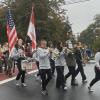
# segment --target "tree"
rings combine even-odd
[[[93,50],[93,52],[96,52],[98,46],[100,42],[99,41],[100,37],[99,39],[100,35],[100,14],[98,14],[94,16],[94,20],[95,22],[91,24],[86,28],[88,29],[86,29],[81,32],[79,38],[78,36],[78,41],[82,42],[84,44],[85,43],[88,47],[88,48]],[[98,40],[97,38],[98,36]]]
[[[10,7],[11,12],[13,20],[14,20],[15,25],[18,36],[18,38],[22,38],[25,41],[30,42],[29,36],[28,38],[27,36],[27,32],[30,19],[31,9],[34,4],[34,13],[35,23],[36,35],[37,41],[38,43],[41,39],[50,40],[54,42],[56,42],[56,40],[61,39],[62,39],[61,35],[63,34],[63,28],[65,24],[64,20],[66,19],[65,16],[65,11],[66,11],[65,9],[61,9],[58,5],[60,4],[58,3],[64,3],[64,0],[3,0],[5,1],[1,4],[4,5],[5,5],[5,7],[3,6],[0,8],[2,11],[0,15],[0,19],[3,24],[4,22],[4,27],[3,25],[2,29],[5,30],[5,37],[6,35],[6,19],[7,19],[6,15],[7,9],[7,5],[11,6]],[[1,33],[4,34],[4,31],[0,30]],[[2,39],[2,42],[6,41]]]

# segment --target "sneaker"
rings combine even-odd
[[[6,75],[8,75],[8,69],[6,72]]]
[[[10,75],[8,76],[11,78],[14,76]]]
[[[28,75],[27,71],[25,74],[26,75]]]
[[[37,79],[38,81],[39,79],[39,78],[36,74],[35,76]]]
[[[19,84],[17,80],[16,81],[15,83],[18,87]]]
[[[48,95],[48,94],[47,90],[43,90],[45,91],[42,91],[43,96],[44,95]]]
[[[86,80],[83,80],[83,82],[88,82],[87,78]]]
[[[66,85],[63,89],[64,91],[68,89],[67,88]]]
[[[1,72],[0,74],[4,74],[4,72]]]
[[[89,88],[89,92],[93,92],[93,91],[89,85],[88,90]]]
[[[24,83],[22,83],[22,86],[24,87],[28,86]]]
[[[78,84],[74,82],[72,82],[71,85],[74,86],[78,86]]]

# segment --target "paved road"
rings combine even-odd
[[[56,79],[55,81],[56,78],[52,78],[52,79],[48,85],[47,87],[49,94],[50,95],[46,96],[42,95],[41,90],[41,82],[36,80],[36,78],[34,76],[36,73],[31,74],[27,76],[26,77],[26,81],[27,87],[24,88],[20,86],[16,86],[15,84],[15,80],[9,82],[4,84],[0,85],[0,100],[100,100],[100,80],[97,84],[96,83],[93,87],[94,92],[90,93],[90,91],[89,93],[87,87],[90,82],[94,77],[95,76],[94,72],[93,68],[94,70],[94,64],[86,64],[88,65],[84,68],[85,70],[86,75],[89,81],[88,83],[82,83],[82,79],[80,75],[80,73],[76,78],[76,80],[78,84],[78,86],[74,87],[70,85],[70,79],[71,81],[70,77],[67,82],[67,84],[68,90],[66,91],[61,90],[63,89],[58,89],[55,87],[55,83]],[[67,68],[65,68],[65,73],[67,73]]]

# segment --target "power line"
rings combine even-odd
[[[89,1],[91,0],[66,0],[68,1],[64,1],[63,4],[59,4],[59,6],[67,5],[72,4],[83,2]]]

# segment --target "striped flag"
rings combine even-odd
[[[15,43],[17,39],[18,39],[17,34],[13,20],[11,15],[10,8],[8,6],[7,15],[7,31],[8,41],[10,48],[10,53],[11,53]]]
[[[36,50],[36,40],[35,27],[34,20],[34,16],[33,7],[31,13],[32,11],[31,16],[31,17],[30,21],[27,35],[29,36],[32,41],[32,51]]]

